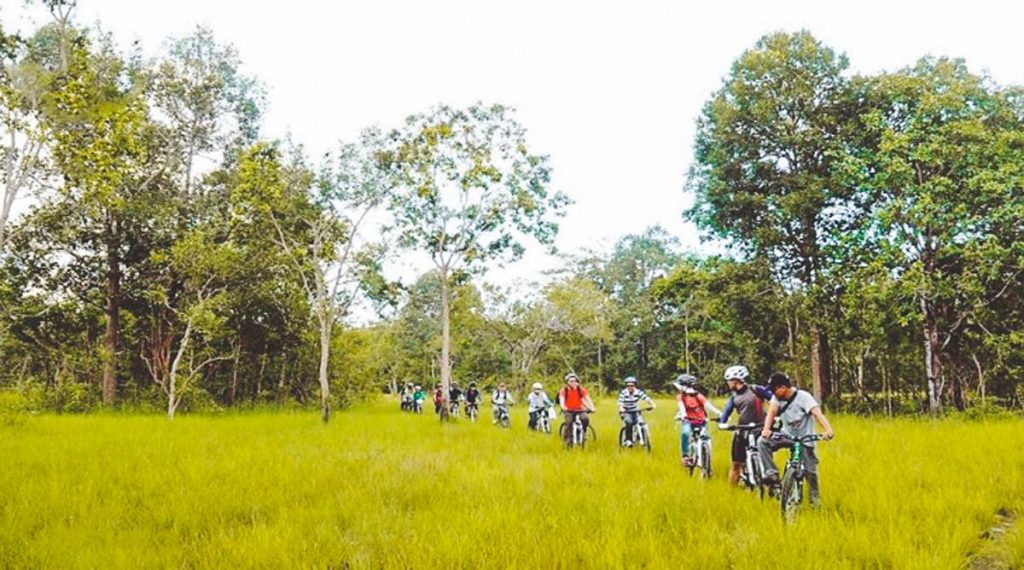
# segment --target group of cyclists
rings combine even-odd
[[[796,388],[786,374],[779,372],[772,374],[765,385],[749,384],[750,371],[743,365],[734,365],[725,370],[724,379],[731,395],[721,411],[697,390],[697,378],[689,374],[680,374],[673,383],[678,409],[676,418],[682,425],[680,440],[680,461],[686,467],[693,467],[692,446],[696,433],[705,431],[713,413],[720,429],[734,431],[731,449],[732,462],[728,478],[731,484],[739,484],[749,453],[756,452],[762,484],[770,486],[779,484],[779,470],[772,456],[777,450],[793,447],[794,442],[815,434],[815,422],[819,425],[824,439],[832,439],[834,433],[819,404],[809,392]],[[545,416],[553,417],[556,406],[561,410],[565,425],[571,425],[579,419],[585,431],[589,425],[589,414],[596,411],[593,401],[575,373],[569,373],[553,401],[540,383],[534,383],[526,398],[529,417],[528,428],[535,431]],[[636,377],[624,378],[624,388],[618,393],[617,406],[624,425],[622,446],[634,446],[634,428],[641,420],[641,412],[655,408],[655,401],[639,386]],[[474,381],[464,391],[453,381],[448,397],[449,413],[458,413],[460,404],[465,406],[467,415],[475,416],[481,402],[481,394]],[[819,502],[818,460],[812,440],[803,444],[801,457],[807,478],[811,504]],[[516,401],[505,384],[501,382],[491,395],[494,423],[507,426],[508,410]],[[420,412],[425,395],[420,386],[408,384],[401,394],[402,408]],[[433,393],[435,412],[441,414],[446,401],[439,383]],[[738,422],[730,427],[729,420],[735,412]],[[568,445],[569,430],[564,430],[563,435]]]

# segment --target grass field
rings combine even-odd
[[[404,568],[553,567],[864,568],[964,568],[973,558],[975,567],[1024,567],[1024,541],[1019,524],[983,539],[1001,511],[1014,517],[1024,512],[1024,422],[1014,419],[991,421],[873,420],[841,416],[831,417],[838,439],[821,444],[823,510],[804,513],[793,527],[782,524],[776,504],[726,486],[728,434],[715,433],[715,478],[706,482],[689,478],[678,464],[678,437],[667,400],[650,417],[655,448],[652,455],[617,450],[618,419],[607,401],[594,419],[599,439],[584,451],[565,451],[553,438],[525,432],[525,410],[514,409],[512,430],[500,430],[488,422],[441,425],[430,415],[402,415],[393,402],[383,401],[337,414],[329,426],[320,425],[316,413],[273,413],[177,418],[114,415],[60,416],[0,415],[0,567],[77,568],[138,567],[399,567]]]

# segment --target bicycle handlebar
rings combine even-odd
[[[741,424],[731,425],[723,427],[718,428],[723,431],[735,431],[744,430],[759,429],[763,429],[763,424],[751,423],[746,424]]]

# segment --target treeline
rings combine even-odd
[[[106,405],[158,406],[166,410],[271,404],[318,404],[326,421],[330,409],[408,382],[557,383],[568,369],[611,390],[632,374],[648,389],[666,389],[674,375],[687,370],[718,391],[723,368],[742,361],[760,378],[785,369],[833,408],[894,413],[1022,405],[1024,351],[1024,229],[1024,90],[997,85],[956,60],[927,58],[904,70],[867,77],[849,75],[847,60],[805,33],[769,35],[739,57],[701,115],[687,191],[696,197],[687,216],[730,251],[726,256],[687,255],[662,227],[647,228],[621,239],[612,250],[572,254],[546,283],[500,288],[486,285],[487,262],[520,258],[526,238],[550,245],[569,198],[551,189],[547,158],[533,153],[511,110],[501,106],[435,107],[392,130],[369,129],[313,164],[296,142],[262,140],[258,126],[266,98],[259,82],[241,72],[240,56],[205,30],[169,42],[159,59],[118,51],[111,37],[74,24],[74,2],[46,0],[54,21],[27,36],[0,29],[4,207],[0,225],[0,385],[23,391],[40,407],[73,411]],[[435,268],[412,283],[392,283],[383,274],[388,257],[418,254]],[[348,326],[357,302],[379,313],[374,325]],[[30,205],[12,222],[16,197]]]

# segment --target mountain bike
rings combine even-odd
[[[804,481],[807,477],[806,468],[802,462],[804,448],[807,443],[823,440],[823,436],[815,434],[792,439],[793,444],[790,457],[786,464],[784,474],[781,481],[779,494],[782,516],[785,522],[790,523],[794,522],[803,502]]]
[[[477,418],[478,414],[478,404],[474,403],[466,403],[465,409],[467,416],[471,422],[475,422]]]
[[[574,447],[584,448],[588,439],[596,440],[596,432],[591,423],[588,423],[585,430],[582,421],[582,414],[577,413],[571,425],[564,422],[560,424],[559,435],[567,449]],[[566,438],[566,430],[571,430],[570,438]],[[594,414],[594,410],[587,413]]]
[[[544,409],[537,412],[536,431],[546,434],[550,434],[552,431],[551,424],[551,420],[548,409]]]
[[[505,428],[510,428],[510,417],[508,407],[508,405],[496,404],[496,408],[498,412],[497,420],[500,427]]]
[[[690,449],[687,458],[686,467],[690,475],[693,476],[694,472],[699,470],[701,478],[705,479],[709,479],[712,473],[711,464],[711,438],[708,432],[707,423],[697,425],[691,424],[692,433]],[[684,422],[688,420],[682,419]]]
[[[421,414],[423,411],[423,400],[415,399],[413,402],[413,406],[412,411],[417,414]]]
[[[738,431],[745,435],[745,446],[746,452],[744,465],[739,478],[745,489],[759,493],[760,498],[764,498],[766,490],[762,483],[764,472],[757,446],[758,437],[763,425],[755,423],[733,425],[723,428],[724,431]]]
[[[460,414],[460,401],[451,401],[449,404],[450,410],[449,414],[452,419],[458,418]]]
[[[643,448],[649,453],[652,451],[649,428],[643,416],[643,411],[649,411],[654,408],[649,407],[645,409],[636,411],[637,417],[636,423],[631,426],[624,425],[620,430],[619,435],[619,439],[620,447],[625,448],[630,447]],[[632,445],[629,445],[628,433],[628,429],[632,429]],[[626,412],[623,412],[623,418]]]

